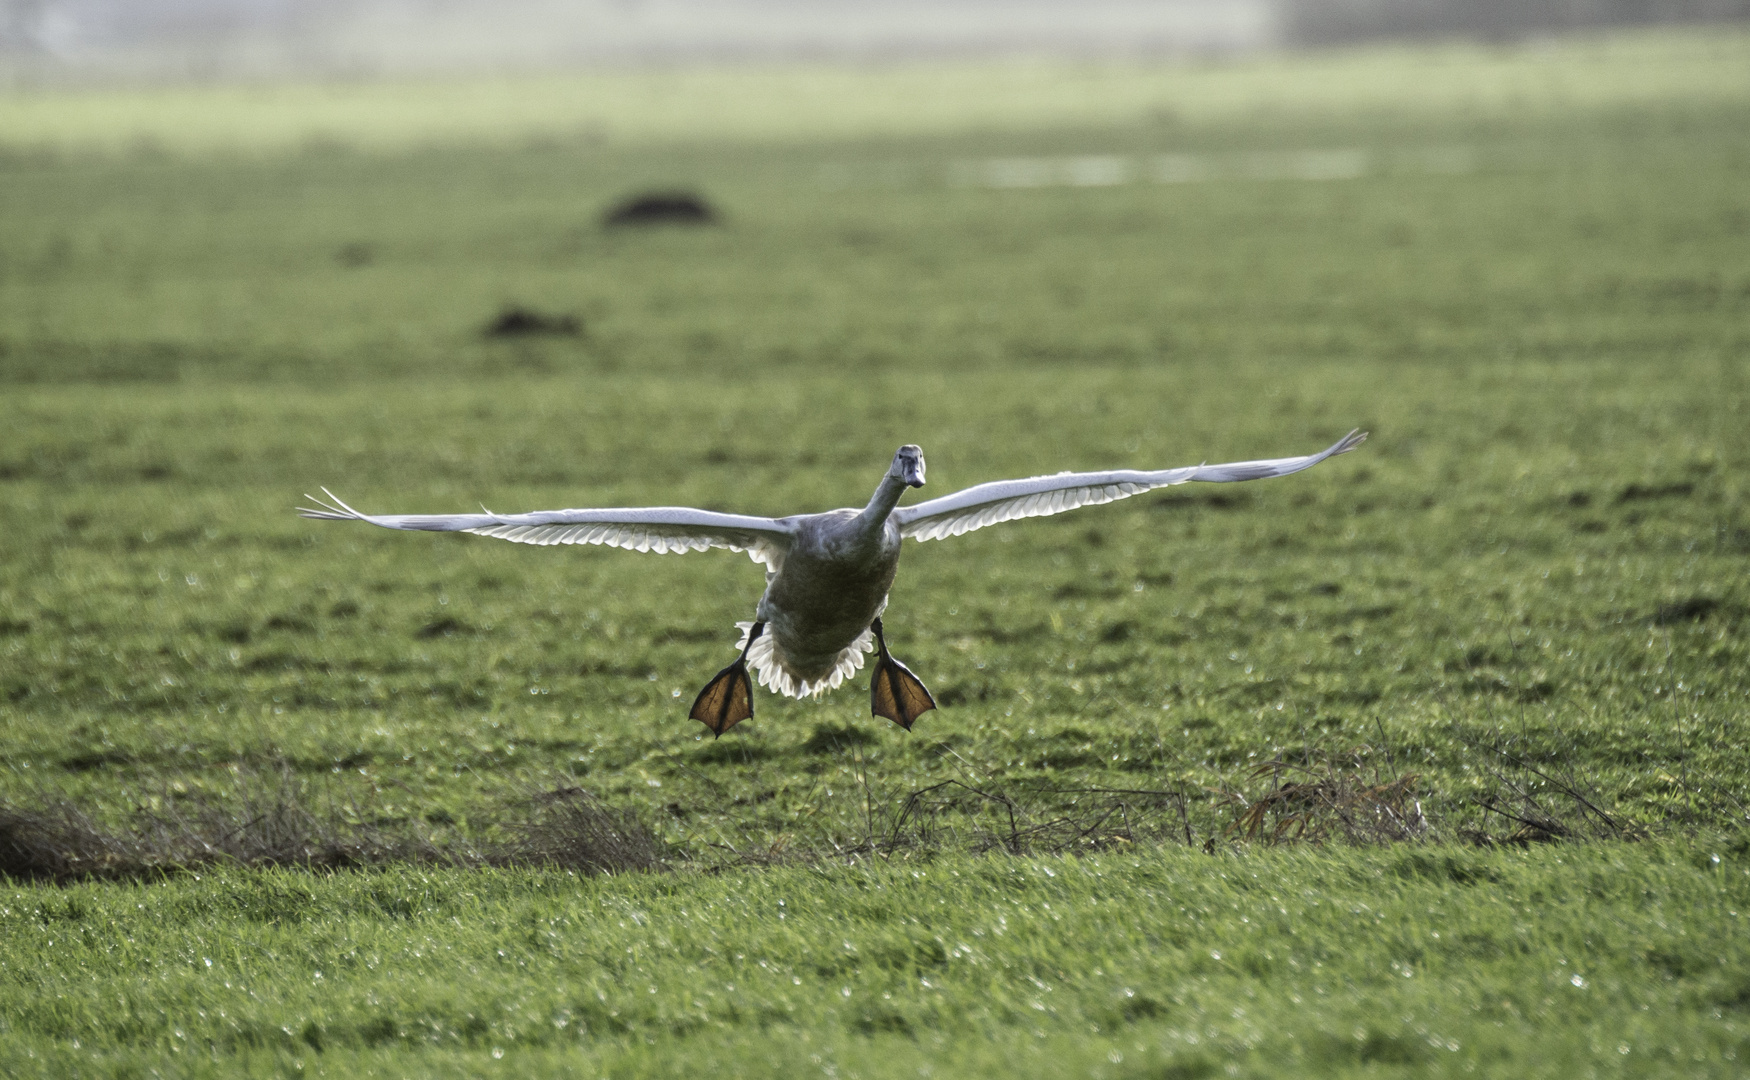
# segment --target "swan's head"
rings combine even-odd
[[[908,444],[898,448],[888,474],[911,487],[918,488],[925,485],[925,463],[922,449],[916,445]]]

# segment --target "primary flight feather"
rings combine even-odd
[[[906,487],[924,487],[925,463],[919,446],[900,446],[867,506],[777,518],[725,514],[685,507],[555,510],[522,514],[364,515],[323,488],[326,497],[298,510],[305,518],[358,521],[393,529],[468,532],[532,545],[592,544],[663,553],[722,548],[743,552],[766,567],[768,581],[752,622],[742,624],[741,656],[701,690],[690,714],[718,735],[754,712],[749,664],[763,685],[790,696],[816,695],[835,688],[862,666],[869,651],[878,652],[871,681],[872,711],[907,728],[935,702],[921,681],[887,652],[880,619],[897,567],[902,539],[931,540],[960,535],[992,524],[1110,502],[1161,487],[1193,481],[1233,482],[1289,475],[1356,448],[1367,435],[1355,430],[1328,448],[1313,455],[1161,470],[1067,473],[983,484],[903,508],[897,504]]]

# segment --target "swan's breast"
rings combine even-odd
[[[900,549],[897,529],[890,525],[875,537],[866,539],[848,534],[855,513],[842,511],[818,516],[801,528],[779,572],[771,578],[759,608],[759,619],[768,623],[780,660],[800,678],[813,678],[837,665],[840,654],[866,631],[882,609],[897,570]]]

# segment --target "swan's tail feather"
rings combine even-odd
[[[770,628],[748,647],[748,635],[754,623],[750,622],[737,622],[742,633],[736,648],[747,649],[746,661],[756,674],[759,683],[773,692],[794,698],[817,697],[837,688],[864,666],[867,655],[875,649],[875,636],[871,630],[866,630],[839,654],[832,669],[825,675],[812,681],[798,678],[787,669],[777,651],[775,637]]]

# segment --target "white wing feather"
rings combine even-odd
[[[1157,488],[1191,481],[1234,482],[1288,475],[1360,446],[1367,434],[1356,430],[1320,453],[1306,456],[1187,467],[1158,471],[1119,470],[1104,472],[1068,473],[978,485],[943,497],[896,510],[893,516],[902,536],[923,541],[958,535],[992,524],[1028,517],[1048,516],[1084,506],[1111,502]]]
[[[793,532],[786,520],[726,514],[685,507],[601,509],[574,509],[507,515],[489,513],[445,515],[367,515],[356,511],[324,488],[327,501],[308,496],[319,508],[299,507],[302,517],[324,520],[358,520],[389,529],[428,531],[459,531],[532,545],[594,544],[645,552],[672,553],[719,548],[747,552],[752,559],[777,571]]]

